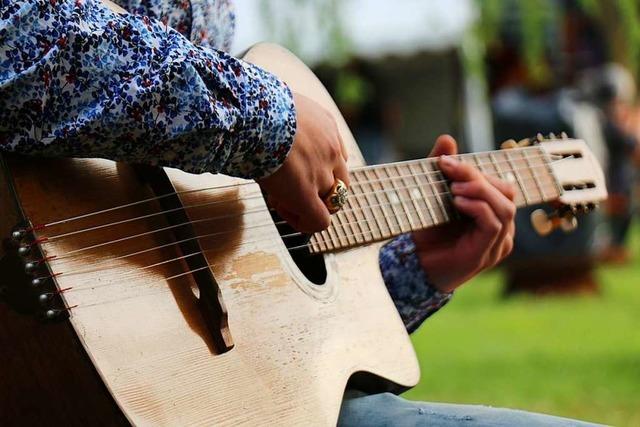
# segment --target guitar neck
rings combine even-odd
[[[347,204],[332,219],[332,224],[327,230],[313,235],[310,241],[312,252],[321,253],[358,246],[395,237],[401,234],[444,224],[458,219],[459,215],[453,206],[448,180],[441,172],[434,157],[417,160],[363,167],[352,170],[350,174],[350,193]],[[515,204],[520,207],[556,200],[562,192],[550,166],[550,157],[539,147],[530,147],[488,152],[457,155],[456,159],[475,166],[484,173],[513,183],[516,189]]]

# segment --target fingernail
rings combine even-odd
[[[464,203],[468,201],[469,199],[463,196],[455,196],[453,199],[454,203]]]
[[[456,183],[452,183],[450,187],[452,192],[455,193],[461,192],[465,190],[466,186],[467,186],[466,183],[458,182],[454,182]]]
[[[452,157],[450,156],[444,155],[440,157],[441,162],[446,166],[448,167],[452,167],[456,165],[457,165],[458,161]]]

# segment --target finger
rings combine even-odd
[[[477,226],[476,230],[478,234],[474,237],[478,239],[476,243],[480,246],[480,249],[487,253],[489,252],[496,240],[502,229],[502,224],[493,211],[487,202],[480,200],[472,199],[462,196],[456,196],[453,200],[455,206],[459,212],[471,218]]]
[[[508,198],[513,201],[516,195],[516,190],[515,186],[511,183],[493,176],[489,175],[485,175],[485,178],[497,189]]]
[[[317,179],[317,195],[323,200],[332,190],[335,183],[335,178],[336,178],[334,170],[329,170],[319,175]],[[345,174],[342,172],[342,176]]]
[[[346,162],[343,161],[342,160],[334,170],[333,172],[335,179],[339,179],[343,181],[347,186],[348,187],[350,183],[349,176],[348,168]]]
[[[502,224],[506,227],[507,223],[513,220],[516,208],[513,202],[481,176],[477,177],[479,178],[472,181],[460,182],[453,182],[450,187],[454,196],[462,196],[473,199],[481,200],[487,202]]]
[[[470,164],[461,162],[455,158],[450,156],[441,156],[438,160],[438,164],[442,172],[452,181],[470,181],[479,178],[483,174]]]
[[[336,129],[337,133],[340,143],[341,150],[342,156],[345,162],[348,161],[348,151],[341,134],[339,130],[340,129]]]
[[[291,211],[282,207],[280,204],[276,210],[279,216],[284,220],[292,227],[298,231],[300,231],[299,228],[300,224],[299,223],[299,215],[298,215]]]
[[[508,232],[503,241],[503,242],[500,255],[498,262],[502,261],[504,259],[512,252],[514,245],[513,234],[509,233]]]
[[[457,154],[457,144],[454,138],[448,135],[442,135],[437,138],[434,147],[428,157],[437,157],[445,155],[453,155]]]
[[[329,211],[324,202],[317,196],[311,197],[305,200],[309,200],[308,204],[308,208],[304,214],[300,216],[299,227],[297,230],[305,233],[315,233],[327,229],[331,223],[331,219]]]
[[[293,197],[291,202],[296,204],[292,206],[290,205],[283,207],[291,212],[295,212],[299,217],[294,228],[298,231],[305,233],[312,233],[324,230],[330,225],[330,213],[323,200],[324,195],[320,196],[314,186],[306,185],[299,190],[298,197]],[[322,191],[326,191],[325,194],[329,192],[333,183],[333,177],[327,173],[328,176],[323,178],[323,189]],[[297,203],[294,201],[305,201],[305,203]]]
[[[502,229],[491,250],[490,258],[485,268],[492,267],[496,265],[506,257],[510,253],[513,248],[513,238],[515,230],[514,222],[512,221],[507,226]]]

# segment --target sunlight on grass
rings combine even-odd
[[[447,307],[430,319],[412,336],[422,369],[422,379],[419,385],[404,395],[411,399],[418,400],[484,404],[537,411],[621,426],[640,426],[640,229],[636,228],[632,241],[635,258],[631,264],[623,267],[600,267],[599,272],[602,294],[598,296],[544,298],[523,297],[506,300],[500,298],[501,277],[498,272],[486,273],[461,289]]]

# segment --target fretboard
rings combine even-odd
[[[357,168],[350,172],[350,191],[347,204],[332,217],[332,224],[327,230],[313,235],[310,241],[312,251],[317,253],[337,250],[388,239],[404,233],[444,224],[459,218],[459,213],[454,209],[448,181],[437,165],[437,159],[429,158],[402,162]],[[506,150],[458,155],[454,157],[463,162],[471,163],[484,173],[513,183],[517,191],[515,203],[519,207],[555,200],[560,196],[561,191],[549,165],[550,160],[539,147],[528,147]]]

